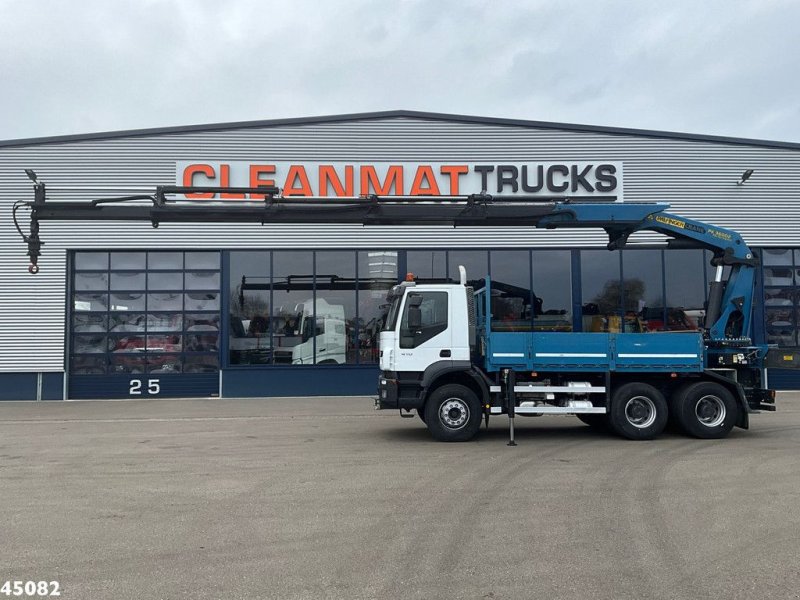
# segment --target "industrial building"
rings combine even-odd
[[[479,193],[589,201],[662,201],[671,204],[670,212],[739,231],[760,258],[752,338],[797,350],[800,313],[800,144],[669,132],[401,111],[205,125],[0,141],[0,400],[44,400],[102,398],[344,395],[373,393],[377,378],[377,339],[385,309],[385,291],[410,273],[421,279],[452,279],[462,264],[473,281],[490,274],[495,281],[531,291],[533,328],[542,331],[686,331],[701,325],[711,270],[710,253],[701,249],[664,249],[657,234],[641,234],[627,250],[609,252],[603,231],[490,227],[233,224],[161,224],[65,221],[42,224],[43,253],[38,275],[29,274],[25,247],[10,217],[13,202],[32,199],[31,183],[23,170],[32,168],[47,185],[48,199],[85,200],[153,191],[158,185],[279,186],[285,196],[413,195],[423,200],[439,195]],[[214,204],[261,201],[258,195],[201,193],[178,199]],[[800,371],[771,369],[768,385],[780,389],[800,388]]]

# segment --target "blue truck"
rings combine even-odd
[[[438,441],[471,440],[491,415],[508,415],[512,442],[516,415],[573,414],[592,427],[609,427],[627,439],[648,440],[661,434],[669,420],[690,436],[721,439],[736,426],[747,429],[750,413],[775,410],[775,392],[766,386],[766,366],[797,368],[800,357],[792,352],[775,352],[751,339],[753,296],[757,258],[737,232],[671,214],[664,203],[620,202],[589,202],[584,198],[501,197],[483,193],[466,196],[317,198],[283,197],[279,188],[267,185],[256,188],[158,186],[155,193],[84,201],[51,201],[34,171],[25,170],[34,185],[34,201],[16,201],[12,212],[15,226],[27,245],[31,274],[37,273],[42,247],[39,222],[53,220],[146,221],[157,227],[163,222],[358,223],[365,226],[398,225],[506,226],[546,228],[601,228],[608,234],[608,250],[624,249],[632,235],[643,230],[662,234],[667,248],[710,250],[715,275],[709,289],[704,321],[693,332],[630,331],[624,327],[595,332],[536,330],[528,291],[517,292],[518,319],[500,322],[498,300],[514,296],[513,286],[485,279],[475,285],[462,270],[459,282],[403,282],[389,292],[390,306],[380,338],[380,375],[375,408],[398,410],[403,417],[420,416]],[[177,195],[204,193],[258,194],[263,200],[218,205],[178,200]],[[17,219],[20,209],[30,212],[30,230],[24,233]]]
[[[716,275],[710,285],[704,325],[693,331],[609,331],[601,332],[537,331],[524,304],[526,294],[516,294],[521,317],[510,327],[498,318],[500,300],[509,297],[508,286],[486,279],[470,286],[463,270],[459,282],[425,284],[409,281],[394,287],[389,296],[391,305],[380,340],[382,372],[375,408],[400,410],[404,417],[417,413],[438,441],[464,441],[472,439],[491,415],[508,415],[512,445],[515,415],[573,414],[592,427],[609,428],[631,440],[649,440],[661,434],[669,420],[688,435],[700,438],[722,438],[735,426],[748,428],[750,413],[774,409],[775,392],[764,385],[768,346],[753,343],[750,336],[756,257],[736,232],[667,213],[665,203],[586,204],[558,202],[536,220],[536,227],[602,227],[609,235],[609,250],[624,248],[633,233],[645,230],[666,234],[668,247],[709,249]]]

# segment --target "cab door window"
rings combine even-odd
[[[400,327],[400,348],[416,348],[446,330],[448,326],[448,292],[410,292],[406,300]],[[415,310],[419,310],[419,326],[415,325],[413,316],[409,321],[409,314]]]

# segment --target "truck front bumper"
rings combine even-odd
[[[383,375],[379,378],[378,391],[378,396],[375,400],[375,410],[386,409],[398,409],[398,384],[397,379]]]

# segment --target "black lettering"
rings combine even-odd
[[[488,174],[494,170],[494,166],[490,165],[474,165],[474,171],[481,174],[481,192],[488,191]]]
[[[595,174],[597,182],[596,187],[597,191],[602,192],[609,192],[613,191],[617,188],[616,167],[610,164],[602,164],[597,167]]]
[[[528,184],[528,165],[522,165],[522,174],[521,183],[523,191],[529,193],[535,193],[540,191],[543,185],[544,177],[544,170],[543,165],[537,165],[537,183],[534,187]]]
[[[569,182],[565,180],[560,184],[556,185],[554,182],[554,174],[559,173],[566,178],[568,178],[570,174],[570,169],[565,165],[559,164],[550,166],[547,171],[547,190],[554,192],[563,192],[567,190],[569,186]]]
[[[518,167],[511,165],[498,165],[497,170],[497,192],[502,193],[506,184],[510,185],[515,194],[518,190]]]
[[[586,176],[591,170],[593,165],[588,165],[578,172],[578,165],[571,165],[571,192],[577,192],[579,183],[587,192],[593,193],[595,191],[591,184],[586,180]]]

